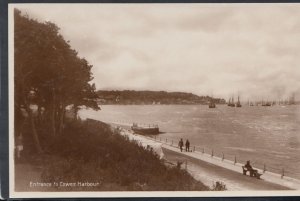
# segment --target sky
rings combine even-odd
[[[206,95],[228,99],[232,95],[241,97],[242,101],[253,100],[276,100],[289,97],[292,93],[296,93],[296,99],[300,100],[300,4],[19,4],[14,6],[40,22],[49,21],[53,22],[61,28],[60,32],[66,40],[70,41],[71,46],[78,51],[80,56],[86,58],[93,67],[92,71],[97,89],[121,90],[126,89],[135,90],[176,91],[189,92],[199,95]]]

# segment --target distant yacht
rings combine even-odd
[[[253,102],[249,100],[248,101],[248,106],[254,106]]]
[[[241,103],[240,102],[239,97],[238,95],[238,100],[236,104],[236,107],[242,107]]]
[[[213,100],[213,98],[212,98],[209,104],[209,108],[215,108],[216,106]]]
[[[263,103],[262,106],[271,106],[271,103],[269,102],[265,102],[267,103]]]
[[[230,100],[229,98],[228,106],[233,107],[235,107],[233,96]]]
[[[271,102],[268,101],[264,102],[263,99],[261,105],[264,106],[272,106]]]
[[[228,103],[227,105],[230,106],[231,104],[231,98],[229,98]]]

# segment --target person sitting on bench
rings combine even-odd
[[[257,176],[258,171],[252,168],[251,164],[250,166],[250,161],[247,161],[245,165],[244,167],[243,165],[243,174],[246,175],[246,172],[249,171],[251,177],[255,176],[256,178]]]

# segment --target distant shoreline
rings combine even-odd
[[[121,91],[117,90],[110,91],[102,90],[97,91],[98,98],[97,100],[98,104],[105,104],[128,105],[170,105],[174,104],[179,105],[208,105],[212,100],[216,104],[226,104],[225,100],[221,98],[216,98],[208,96],[199,96],[191,93],[181,92],[177,92],[155,91],[143,91],[125,90]]]
[[[97,103],[100,105],[210,105],[208,104],[198,104],[200,103],[190,104],[178,103],[162,104],[141,104],[143,103],[137,104],[135,103],[129,104],[113,103],[100,103],[102,104]],[[219,104],[215,104],[218,105],[226,105],[225,103],[221,103]]]

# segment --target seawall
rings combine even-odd
[[[222,172],[222,174],[215,174],[219,177],[218,181],[226,181],[231,183],[235,183],[239,185],[245,187],[239,188],[234,188],[231,190],[282,190],[291,189],[300,190],[300,180],[283,175],[267,171],[254,167],[258,172],[262,174],[261,179],[257,179],[252,177],[246,176],[242,174],[242,168],[243,164],[233,161],[215,156],[212,156],[212,154],[204,153],[199,151],[185,152],[180,152],[179,148],[172,143],[174,142],[166,141],[162,141],[152,137],[143,135],[133,134],[133,131],[131,129],[132,124],[127,122],[103,122],[111,125],[112,127],[119,128],[123,130],[123,135],[132,136],[133,139],[140,141],[142,146],[147,146],[154,147],[151,145],[155,145],[155,149],[160,146],[164,150],[170,151],[174,153],[182,158],[188,158],[198,162],[201,166],[208,165],[212,165],[209,167],[214,169],[215,173]],[[203,167],[187,164],[187,170],[197,179],[203,181],[197,169],[201,168]],[[216,177],[210,173],[206,173],[211,177]],[[159,153],[161,156],[165,153]],[[216,172],[217,168],[219,172]],[[211,183],[208,185],[211,186]]]

